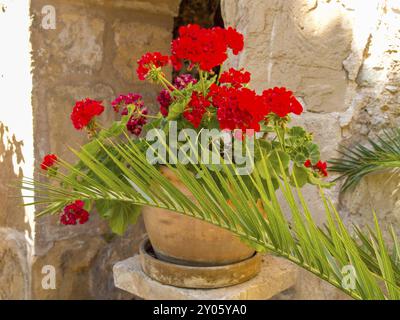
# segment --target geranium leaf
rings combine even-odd
[[[170,105],[168,113],[167,120],[174,120],[180,116],[184,111],[187,104],[188,104],[189,98],[186,97],[181,100],[179,100],[175,102]]]
[[[141,210],[141,206],[133,204],[120,201],[98,200],[96,203],[96,208],[98,212],[102,217],[108,221],[110,227],[113,232],[119,235],[123,235],[130,224],[134,224],[140,214]]]
[[[290,159],[289,155],[285,152],[281,150],[276,150],[274,153],[273,151],[269,157],[271,164],[277,173],[281,171],[280,163],[282,163],[283,169],[287,169],[289,165]]]
[[[298,186],[301,187],[302,187],[307,183],[308,179],[308,170],[303,166],[299,166],[295,164],[293,166],[292,172],[296,180]]]
[[[309,158],[314,166],[320,159],[320,153],[318,145],[315,144],[311,142],[310,142],[306,144],[306,148],[307,148],[309,154]]]

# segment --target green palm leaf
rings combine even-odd
[[[351,148],[342,146],[340,152],[342,156],[341,158],[336,158],[329,161],[330,166],[328,171],[341,173],[337,179],[345,179],[344,183],[342,186],[342,191],[345,191],[357,185],[364,176],[376,172],[389,169],[396,169],[400,168],[400,129],[392,129],[384,131],[383,135],[376,138],[376,141],[368,139],[369,146],[367,147],[359,143]]]
[[[33,204],[45,205],[42,214],[58,214],[66,204],[78,199],[109,205],[114,202],[121,207],[122,224],[118,222],[118,212],[107,215],[113,217],[113,224],[121,234],[124,223],[135,219],[138,210],[132,210],[132,218],[126,208],[143,205],[167,209],[203,220],[232,232],[259,251],[267,251],[287,259],[325,280],[356,299],[398,299],[400,294],[399,279],[399,245],[394,232],[392,234],[395,245],[391,251],[384,242],[378,223],[375,220],[375,228],[364,233],[357,228],[350,232],[344,225],[337,211],[321,189],[321,200],[325,206],[326,224],[323,228],[316,225],[299,187],[295,188],[290,186],[288,177],[280,160],[280,172],[275,172],[265,156],[261,158],[261,165],[257,165],[251,175],[244,177],[234,174],[235,165],[207,165],[200,163],[193,166],[192,170],[179,163],[175,166],[167,165],[174,172],[193,195],[195,201],[191,200],[179,190],[154,166],[148,162],[142,149],[132,141],[125,143],[117,144],[110,141],[106,144],[99,142],[99,146],[108,158],[100,161],[86,150],[74,151],[78,158],[91,171],[77,170],[70,164],[60,160],[60,166],[73,172],[73,176],[60,174],[54,178],[61,186],[25,179],[22,188],[35,191]],[[355,268],[356,275],[354,287],[342,286],[343,275],[342,268],[349,265]],[[278,201],[273,184],[273,179],[278,181],[285,201],[290,209],[289,218],[285,216],[282,204]],[[120,171],[109,169],[112,163]],[[358,235],[358,239],[351,236],[352,232]]]

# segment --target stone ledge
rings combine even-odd
[[[293,286],[296,283],[297,273],[295,266],[286,260],[270,255],[263,256],[261,271],[256,277],[244,283],[234,286],[216,289],[186,289],[165,285],[153,280],[143,273],[141,268],[139,255],[133,257],[116,263],[113,268],[115,286],[119,288],[144,299],[153,300],[257,300],[266,300]]]

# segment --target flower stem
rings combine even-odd
[[[275,131],[276,133],[281,146],[283,151],[285,151],[286,148],[285,147],[284,130],[282,130],[283,128],[279,126],[276,125],[276,124],[274,125]]]
[[[179,90],[168,80],[167,80],[163,74],[162,73],[159,77],[159,81],[160,80],[162,85],[170,92],[175,91],[176,92],[183,96],[183,93]],[[172,91],[171,90],[172,87]]]
[[[216,82],[217,83],[219,84],[220,79],[222,72],[222,68],[223,70],[222,65],[220,65],[219,68],[218,76]]]
[[[158,119],[162,117],[158,116],[155,116],[149,115],[140,114],[141,117],[150,118],[154,119]]]
[[[199,76],[201,84],[202,92],[204,97],[206,96],[205,79],[205,75],[203,71],[199,68],[198,71],[199,69]]]

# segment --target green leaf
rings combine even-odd
[[[289,167],[290,159],[289,155],[285,152],[281,150],[277,150],[277,151],[272,152],[270,156],[269,157],[270,162],[272,166],[276,172],[280,172],[281,171],[280,162],[282,163],[283,169],[287,169]]]
[[[308,181],[310,184],[319,186],[323,188],[329,188],[335,185],[335,183],[333,182],[326,182],[319,178],[315,177],[313,173],[312,172],[308,172]]]
[[[178,118],[184,111],[189,101],[189,99],[190,98],[186,97],[172,103],[169,107],[168,113],[167,120],[174,120]]]
[[[265,155],[268,155],[272,150],[272,145],[270,141],[263,139],[259,139],[261,140],[258,140],[259,145],[261,149],[262,150],[263,150]]]
[[[301,167],[307,159],[307,157],[302,153],[297,153],[294,158],[295,159],[293,159],[297,166]]]
[[[298,126],[293,126],[295,127],[290,128],[288,132],[288,136],[289,135],[293,137],[302,138],[306,136],[306,132],[303,128]]]
[[[297,183],[300,188],[304,186],[307,183],[308,179],[308,171],[303,165],[301,166],[294,164],[293,167],[292,172],[295,178]]]
[[[100,144],[99,146],[98,140],[93,140],[89,142],[82,146],[82,151],[84,151],[90,154],[94,155],[100,148]]]
[[[387,170],[400,168],[400,129],[398,128],[386,130],[380,135],[372,139],[368,139],[369,147],[361,143],[357,143],[350,148],[342,145],[339,151],[342,157],[329,160],[329,171],[333,172],[337,172],[341,174],[338,179],[346,179],[341,188],[342,193],[343,192],[356,186],[364,176],[377,172],[382,172]]]
[[[143,126],[143,131],[148,131],[155,128],[160,128],[161,125],[164,120],[165,122],[165,119],[164,118],[160,116],[160,118],[154,120],[149,122]]]
[[[306,145],[306,147],[308,151],[309,155],[309,159],[310,159],[312,164],[315,165],[320,159],[320,153],[318,145],[315,144],[311,142],[308,142]]]
[[[261,159],[261,152],[262,152],[264,157],[267,157],[272,150],[272,145],[270,141],[263,139],[259,139],[255,145],[254,151],[254,155],[255,161],[257,161]]]
[[[271,252],[292,262],[335,286],[355,299],[398,299],[400,273],[398,261],[399,249],[398,237],[393,237],[395,252],[390,253],[376,221],[376,232],[364,233],[360,230],[354,234],[354,229],[347,228],[330,200],[325,198],[323,190],[319,188],[327,220],[326,228],[319,226],[313,218],[313,213],[303,197],[301,189],[291,186],[283,154],[276,153],[279,169],[273,168],[268,158],[261,153],[261,158],[250,176],[234,176],[235,165],[222,164],[219,171],[212,171],[201,162],[189,168],[179,163],[175,165],[165,164],[194,197],[189,197],[147,161],[145,153],[146,142],[137,144],[134,140],[127,139],[118,143],[109,140],[107,144],[98,141],[101,151],[94,156],[84,151],[74,153],[85,166],[85,170],[77,169],[74,165],[64,161],[59,161],[60,173],[51,182],[24,178],[22,189],[35,192],[33,201],[26,205],[38,205],[42,210],[40,214],[58,214],[66,204],[78,199],[84,199],[95,202],[100,215],[107,220],[114,231],[122,234],[129,224],[136,220],[142,205],[166,209],[207,222],[231,232],[257,250]],[[354,267],[356,276],[356,287],[350,289],[342,286],[341,267],[350,265]],[[321,181],[310,170],[309,180],[321,186]],[[279,174],[280,197],[275,191],[274,178]],[[61,174],[69,170],[76,178]],[[201,172],[201,179],[195,176]]]
[[[264,253],[268,251],[265,247],[261,245],[256,242],[249,239],[245,237],[240,237],[240,240],[244,243],[251,247],[252,248],[256,251],[262,253]]]
[[[108,221],[110,227],[113,232],[119,235],[123,235],[130,224],[136,223],[137,219],[140,214],[141,210],[141,206],[136,205],[120,201],[98,200],[95,205],[98,212],[102,217]]]

